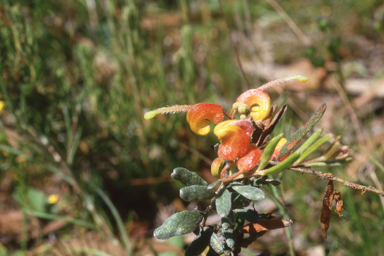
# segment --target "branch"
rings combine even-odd
[[[384,197],[384,191],[378,190],[378,189],[371,186],[365,186],[347,181],[347,180],[342,179],[330,173],[323,173],[320,171],[306,169],[294,167],[288,169],[303,173],[310,174],[324,180],[330,180],[341,183],[354,189],[362,190],[362,193],[366,193],[364,192],[369,191],[375,193],[376,193]]]

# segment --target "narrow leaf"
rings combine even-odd
[[[180,197],[184,200],[188,202],[194,201],[200,201],[213,198],[215,194],[215,190],[210,189],[205,185],[193,185],[191,186],[187,186],[180,189]]]
[[[236,186],[232,187],[234,190],[248,199],[254,201],[259,201],[265,198],[265,194],[264,193],[261,189],[247,185],[248,186]]]
[[[335,135],[331,134],[327,134],[318,140],[304,152],[302,154],[295,163],[295,165],[299,164],[304,161],[307,157],[317,150],[318,148],[329,140]]]
[[[194,185],[206,185],[209,184],[198,175],[194,172],[192,172],[184,168],[180,167],[174,169],[171,175],[172,178],[182,183],[187,186]]]
[[[336,156],[340,151],[339,151],[341,143],[340,142],[341,138],[340,134],[339,136],[337,136],[335,140],[327,150],[323,157],[323,160],[328,160]]]
[[[270,175],[279,173],[292,166],[293,163],[300,157],[300,153],[299,152],[295,152],[289,156],[288,157],[278,164],[268,169],[263,172],[263,175]]]
[[[347,157],[349,158],[338,160],[330,160],[326,161],[316,162],[305,164],[307,166],[339,166],[343,165],[352,161],[352,157]]]
[[[165,240],[171,237],[176,236],[181,236],[193,232],[199,225],[199,224],[203,219],[203,215],[198,211],[191,211],[193,212],[186,211],[176,213],[164,221],[163,225],[155,230],[154,235],[157,239],[161,239]]]
[[[229,189],[224,189],[220,194],[216,200],[216,208],[217,212],[221,217],[225,217],[226,216],[230,213],[231,207],[231,193],[227,190]]]
[[[268,164],[271,157],[274,152],[276,146],[284,134],[282,133],[280,134],[271,140],[264,150],[261,158],[259,166],[257,170],[261,170],[265,168]]]
[[[302,153],[310,147],[318,138],[322,132],[322,129],[317,130],[313,135],[312,133],[312,136],[307,139],[297,151],[301,153]]]
[[[302,138],[307,134],[309,130],[311,130],[316,123],[320,120],[324,113],[326,109],[326,104],[323,104],[315,113],[305,125],[300,128],[291,136],[287,142],[283,147],[280,152],[279,157],[279,159],[285,156],[289,151],[293,149],[293,148],[297,143],[301,141]]]

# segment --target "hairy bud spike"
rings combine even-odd
[[[270,88],[287,83],[288,82],[295,80],[302,82],[306,82],[308,79],[307,77],[299,75],[295,75],[297,76],[292,76],[284,78],[281,78],[267,83],[258,88],[259,90],[263,90],[264,91]]]
[[[155,117],[156,115],[161,114],[171,114],[181,112],[186,112],[190,110],[192,106],[190,105],[173,105],[175,106],[165,107],[161,108],[147,112],[144,116],[145,119],[151,119]]]

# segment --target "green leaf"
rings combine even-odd
[[[265,219],[255,211],[254,211],[250,209],[236,209],[235,212],[236,215],[241,218],[248,221],[253,223],[254,222],[261,221]]]
[[[221,218],[222,227],[225,229],[227,229],[232,226],[235,225],[235,215],[233,211],[229,211],[231,212],[226,216]],[[233,193],[235,193],[234,191]]]
[[[245,186],[234,186],[233,188],[234,190],[248,199],[254,201],[259,201],[265,198],[265,196],[264,192],[260,189],[252,186],[247,185]]]
[[[350,162],[351,160],[352,162],[352,157],[347,157],[349,158],[337,160],[332,160],[317,162],[309,163],[305,165],[309,166],[340,166]]]
[[[231,209],[231,193],[226,189],[224,189],[219,195],[216,200],[216,209],[218,214],[222,217],[227,216],[229,213]]]
[[[192,172],[184,168],[180,167],[174,169],[171,175],[172,178],[182,183],[187,186],[194,185],[207,185],[209,184],[198,175],[194,172]]]
[[[154,236],[158,239],[166,240],[167,239],[174,236],[179,236],[187,234],[193,232],[199,225],[203,218],[203,216],[200,212],[195,210],[191,212],[189,211],[185,211],[177,213],[168,218],[163,224],[163,225],[158,228],[154,231]]]
[[[220,255],[224,252],[224,245],[220,240],[219,236],[215,233],[213,233],[210,240],[210,245],[215,252]]]
[[[263,172],[263,175],[270,175],[279,173],[283,171],[288,168],[290,168],[295,161],[300,157],[300,153],[296,151],[281,162],[278,164],[268,169]]]
[[[318,138],[322,132],[322,129],[317,130],[314,134],[313,133],[311,137],[307,139],[297,151],[301,153],[302,153],[310,147]]]
[[[337,156],[340,151],[339,151],[341,143],[340,144],[341,136],[340,134],[339,136],[337,136],[335,140],[327,150],[323,157],[322,156],[322,160],[328,160]]]
[[[210,228],[206,227],[205,227],[203,231],[197,236],[194,239],[190,245],[185,252],[185,256],[197,256],[204,252],[205,249],[209,246],[211,239],[212,234],[213,232]]]
[[[257,169],[257,170],[261,170],[264,169],[265,166],[267,166],[272,155],[275,150],[277,143],[279,143],[280,139],[283,138],[284,134],[282,133],[281,133],[271,140],[265,148],[261,157],[260,163],[258,168]]]
[[[320,120],[324,113],[326,109],[326,104],[321,105],[319,108],[306,124],[297,130],[289,139],[285,145],[284,145],[279,154],[279,159],[285,156],[289,151],[293,149],[293,148],[297,143],[301,141],[302,138],[307,134],[309,130],[311,130],[316,123]]]
[[[297,160],[295,163],[296,165],[302,162],[310,155],[314,152],[322,145],[332,138],[335,135],[331,134],[327,134],[318,140],[304,152],[302,154]]]
[[[248,206],[250,204],[250,200],[249,200],[240,194],[237,193],[237,192],[233,192],[231,193],[232,209],[242,208]]]
[[[213,189],[220,181],[221,183],[221,179],[219,179],[214,182],[208,185],[208,189]]]
[[[195,201],[200,201],[213,198],[215,194],[215,190],[210,189],[205,185],[194,185],[190,186],[184,187],[180,189],[180,197],[184,200],[188,202]]]

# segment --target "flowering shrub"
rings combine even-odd
[[[180,181],[185,185],[180,191],[180,197],[187,202],[194,201],[210,200],[209,206],[203,211],[184,211],[173,215],[165,221],[163,225],[155,230],[154,236],[159,239],[165,239],[194,232],[197,236],[187,250],[186,255],[199,255],[208,249],[211,255],[221,254],[236,255],[240,252],[241,247],[246,247],[268,230],[282,228],[292,225],[292,221],[278,220],[274,215],[258,213],[254,208],[247,208],[252,202],[264,199],[265,195],[261,187],[267,185],[279,186],[280,182],[273,179],[267,179],[267,175],[277,174],[287,169],[300,170],[308,170],[313,166],[333,166],[343,164],[351,160],[349,147],[340,145],[340,136],[337,137],[322,156],[308,160],[309,156],[325,143],[334,137],[331,133],[321,137],[322,129],[318,130],[295,150],[295,147],[322,117],[326,109],[325,104],[320,107],[307,123],[287,139],[281,134],[271,138],[272,132],[285,113],[287,106],[283,106],[277,112],[277,105],[271,106],[270,98],[266,91],[270,87],[294,80],[305,82],[308,78],[301,76],[294,76],[270,82],[256,89],[251,89],[241,94],[236,100],[228,114],[220,105],[208,103],[199,103],[195,105],[180,105],[161,108],[148,112],[144,116],[147,120],[159,114],[182,112],[187,112],[186,118],[193,132],[199,135],[206,136],[210,131],[210,121],[216,125],[213,132],[220,142],[216,149],[218,157],[212,162],[211,169],[212,175],[219,179],[210,185],[195,173],[183,168],[176,168],[171,175],[173,179]],[[221,217],[221,223],[206,225],[206,220],[211,210],[215,210]],[[330,219],[322,216],[323,234],[326,238],[326,230]],[[329,190],[326,208],[332,207],[332,203],[334,192]],[[342,210],[342,202],[341,197],[337,197],[339,215]]]

